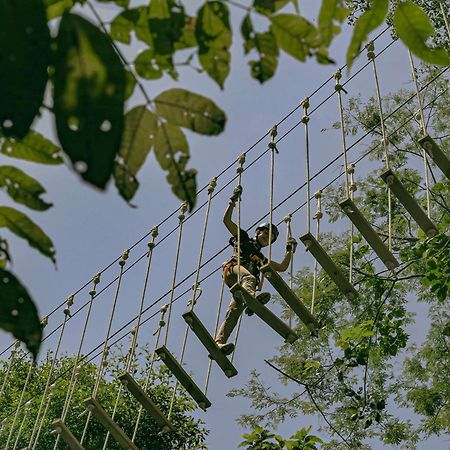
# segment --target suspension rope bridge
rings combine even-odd
[[[203,293],[202,283],[222,269],[220,265],[202,277],[201,270],[219,257],[229,247],[224,247],[205,260],[204,252],[213,200],[236,181],[237,230],[236,237],[237,255],[241,254],[244,233],[268,217],[268,256],[260,268],[264,280],[268,281],[313,337],[319,333],[322,325],[315,315],[316,308],[319,265],[349,301],[357,298],[359,281],[353,270],[353,253],[356,231],[364,238],[376,256],[386,268],[377,273],[395,273],[409,262],[399,262],[393,251],[392,220],[392,204],[394,196],[429,239],[439,233],[431,215],[429,168],[431,160],[446,177],[450,177],[450,163],[448,157],[428,133],[424,110],[434,103],[445,92],[441,92],[425,105],[421,94],[449,69],[443,69],[420,87],[412,54],[408,54],[415,92],[388,114],[384,114],[376,59],[397,41],[392,40],[376,55],[375,44],[388,27],[366,46],[368,62],[347,80],[342,83],[342,68],[336,71],[319,87],[303,100],[251,146],[237,158],[236,173],[219,187],[222,176],[236,166],[236,160],[226,167],[197,193],[198,200],[205,190],[208,198],[186,218],[186,204],[176,209],[48,314],[41,323],[44,329],[50,317],[63,308],[63,321],[44,337],[45,342],[59,331],[48,374],[40,397],[26,395],[37,362],[30,361],[18,403],[13,411],[0,419],[0,438],[6,436],[4,449],[15,449],[26,440],[26,449],[36,449],[48,417],[49,408],[58,383],[68,375],[69,383],[60,417],[51,418],[55,441],[53,449],[57,449],[61,439],[72,449],[83,449],[92,419],[101,423],[106,430],[103,449],[107,449],[109,440],[114,439],[123,449],[137,449],[135,442],[143,414],[148,413],[165,434],[174,431],[172,419],[175,400],[180,384],[203,411],[213,406],[207,395],[214,362],[228,379],[236,376],[238,371],[234,363],[234,350],[229,358],[222,350],[216,340],[222,311],[225,277],[222,281],[213,333],[209,332],[195,309]],[[359,163],[374,153],[380,145],[384,155],[384,167],[381,177],[387,187],[387,243],[357,207],[355,197],[355,171]],[[427,204],[425,210],[408,191],[401,178],[391,167],[389,145],[391,137],[418,117]],[[338,205],[350,222],[350,255],[348,272],[342,270],[321,244],[322,197],[326,188],[343,178],[344,197]],[[345,109],[342,93],[347,93],[345,88],[356,76],[368,68],[372,68],[379,121],[349,146],[344,117]],[[274,199],[276,164],[280,143],[300,125],[304,127],[305,143],[306,180],[276,204]],[[311,116],[321,107],[329,102],[336,95],[343,151],[312,175],[311,141],[314,137],[310,131]],[[242,201],[240,193],[245,191],[245,174],[268,153],[270,154],[269,211],[246,230],[242,230]],[[305,305],[293,288],[295,243],[291,226],[292,218],[306,205],[306,232],[299,238],[313,258],[312,297],[310,305]],[[241,258],[237,257],[236,283],[229,287],[232,295],[290,344],[300,337],[299,332],[292,328],[292,316],[287,324],[246,288],[241,269]],[[173,270],[170,289],[149,305],[145,306],[155,249],[177,232]],[[113,329],[123,278],[143,259],[147,261],[137,314],[118,329]],[[105,411],[98,396],[111,348],[127,337],[131,338],[122,372],[117,376],[121,383],[117,391],[112,411]],[[204,208],[205,214],[196,269],[178,281],[184,224]],[[81,436],[75,436],[66,424],[67,417],[73,407],[74,396],[82,367],[99,358],[91,394],[84,401],[84,426]],[[90,351],[84,350],[87,330],[91,324],[93,302],[110,287],[116,285],[104,339]],[[86,310],[73,365],[55,378],[54,371],[68,322]],[[140,362],[136,354],[141,326],[159,316],[154,347],[148,359],[145,379],[142,386],[133,376],[133,367]],[[186,351],[191,330],[209,356],[204,388],[184,368]],[[153,380],[154,366],[158,360],[165,365],[175,379],[168,408],[163,408],[146,392]],[[293,248],[289,262],[289,284],[280,276],[272,257],[272,244],[276,226],[286,223],[286,243]],[[119,403],[126,390],[140,403],[132,435],[128,436],[115,420]],[[170,349],[169,338],[175,314],[174,304],[191,291],[188,310],[182,313],[185,328],[178,359]],[[398,128],[389,131],[388,120],[412,101],[416,99],[419,113],[409,116]],[[348,154],[380,127],[382,140],[350,163]],[[306,200],[285,215],[276,225],[273,214],[306,186]],[[0,392],[6,392],[11,369],[21,345],[16,341],[2,351],[0,356],[10,352]],[[342,158],[343,163],[338,175],[313,193],[311,183],[327,169],[337,165]],[[24,438],[24,421],[19,415],[28,416],[32,403],[39,404],[31,433]],[[280,126],[298,110],[303,110],[303,117],[278,138]],[[310,111],[311,98],[327,87],[334,80],[333,91]],[[133,249],[150,237],[145,253],[127,265]],[[267,148],[245,166],[246,160],[253,149],[269,137]],[[176,215],[179,223],[159,240],[160,228]],[[99,291],[102,277],[117,265],[119,273]],[[88,287],[89,300],[72,313],[75,300]],[[243,314],[239,314],[233,344],[236,350]],[[86,2],[106,33],[106,26],[91,3]],[[176,296],[175,291],[192,278],[193,285]],[[151,103],[144,87],[134,74],[147,103]],[[316,200],[316,213],[311,215],[312,200]],[[119,50],[115,47],[125,65],[130,66]],[[316,231],[312,233],[312,220],[316,220]],[[160,305],[168,297],[168,304]],[[122,333],[132,325],[132,330]]]

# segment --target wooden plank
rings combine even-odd
[[[358,295],[358,293],[352,284],[348,280],[326,252],[316,239],[311,233],[306,233],[299,238],[304,244],[307,250],[311,252],[311,253],[341,291],[351,300],[355,299]]]
[[[440,169],[446,177],[450,179],[450,161],[449,157],[445,154],[434,140],[428,135],[427,135],[419,140],[419,142],[422,147],[432,159],[434,162]]]
[[[211,406],[211,402],[209,400],[201,390],[195,383],[166,347],[163,345],[156,349],[156,352],[167,367],[196,402],[200,408],[204,410],[204,411]]]
[[[123,449],[138,450],[138,448],[128,437],[125,433],[120,426],[117,425],[114,421],[103,408],[94,398],[91,397],[84,400],[84,403],[88,409],[101,424],[109,431],[111,435]]]
[[[84,448],[78,441],[60,418],[51,423],[53,430],[52,432],[58,434],[64,441],[68,445],[70,449],[75,450],[85,450]]]
[[[232,286],[230,290],[234,296],[235,295],[241,296],[245,304],[276,332],[284,338],[285,342],[292,343],[296,341],[298,337],[294,331],[272,312],[258,301],[246,290],[239,284],[237,283]]]
[[[211,358],[215,360],[219,366],[228,378],[236,376],[239,373],[230,361],[219,348],[213,338],[193,311],[189,310],[182,315],[183,318],[208,351]]]
[[[370,246],[388,269],[392,270],[400,265],[395,257],[381,239],[360,211],[352,200],[349,198],[339,202],[340,207],[349,218]]]
[[[316,333],[320,326],[317,320],[310,312],[296,295],[290,288],[277,271],[275,271],[268,263],[260,268],[261,271],[267,279],[289,306],[312,333]]]
[[[170,421],[166,417],[159,408],[129,373],[125,372],[118,377],[127,390],[128,390],[143,407],[146,410],[161,429],[161,432],[164,433],[174,430],[174,427]]]
[[[412,195],[407,190],[401,182],[390,169],[385,171],[380,175],[393,193],[418,225],[430,239],[434,237],[438,232],[436,227],[419,204],[416,201]]]

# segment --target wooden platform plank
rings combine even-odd
[[[440,169],[446,177],[450,179],[450,161],[449,157],[445,154],[434,140],[428,135],[427,135],[419,140],[419,143],[424,149],[434,162]]]
[[[364,216],[359,210],[354,202],[349,197],[338,204],[344,212],[349,218],[370,246],[388,269],[391,270],[399,266],[399,263],[395,257],[381,239]]]
[[[59,435],[69,447],[70,449],[75,450],[85,450],[83,446],[79,442],[60,418],[52,422],[51,427],[53,428],[53,432]]]
[[[211,406],[211,402],[209,400],[201,390],[195,383],[166,347],[163,345],[156,349],[156,352],[167,367],[196,402],[201,409],[205,410]]]
[[[144,408],[158,425],[161,429],[162,433],[165,433],[174,430],[174,427],[170,421],[166,417],[159,408],[129,373],[125,372],[118,377],[124,386]]]
[[[230,361],[218,347],[213,338],[200,320],[193,311],[190,310],[181,315],[208,351],[211,358],[215,360],[219,366],[228,378],[236,376],[239,373]]]
[[[438,232],[436,227],[422,208],[404,186],[394,173],[390,169],[383,172],[380,176],[385,182],[396,197],[423,231],[430,238],[434,237]]]
[[[244,303],[268,325],[277,333],[284,338],[285,342],[292,343],[296,341],[298,337],[294,331],[272,312],[258,301],[246,290],[240,284],[236,283],[230,289],[233,295],[241,295]]]
[[[84,400],[84,403],[88,409],[92,412],[93,416],[109,431],[111,435],[123,449],[130,450],[138,450],[138,448],[128,437],[125,433],[120,426],[117,425],[104,409],[98,401],[91,397]]]
[[[355,299],[358,295],[358,293],[352,284],[348,280],[330,257],[316,239],[311,233],[306,233],[299,237],[304,244],[307,250],[311,252],[311,253],[341,291],[351,300]]]

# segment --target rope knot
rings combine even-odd
[[[151,235],[154,239],[155,238],[158,236],[159,231],[157,226],[156,226],[151,229]]]
[[[277,131],[277,125],[275,125],[269,130],[271,138],[273,139],[277,136],[278,132]]]
[[[243,154],[239,155],[237,159],[238,163],[242,166],[245,162],[246,160],[246,156],[244,152]]]
[[[279,154],[279,152],[276,146],[276,143],[274,142],[270,142],[268,146],[270,148],[268,149],[274,150],[276,154]]]
[[[67,298],[66,303],[69,308],[73,305],[74,301],[74,295],[71,295]]]
[[[99,284],[100,282],[101,277],[101,273],[97,273],[93,278],[93,283],[95,284]]]
[[[213,192],[217,185],[217,177],[214,177],[210,182],[208,188],[208,194],[211,194]]]

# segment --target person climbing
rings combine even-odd
[[[240,279],[241,286],[261,303],[266,304],[270,299],[270,293],[263,292],[256,296],[256,290],[262,289],[262,279],[260,279],[260,267],[268,262],[267,258],[262,254],[260,249],[269,245],[270,223],[262,223],[255,229],[255,238],[250,238],[245,230],[240,229],[240,262],[238,266],[238,245],[237,241],[238,227],[232,220],[232,214],[237,201],[242,192],[242,188],[238,185],[234,190],[224,214],[223,221],[226,227],[232,235],[229,242],[233,249],[232,258],[223,264],[223,277],[227,286],[231,288]],[[225,355],[230,355],[234,350],[234,344],[227,341],[237,323],[239,318],[244,310],[249,315],[254,314],[238,296],[233,296],[227,310],[225,318],[215,338],[216,343]],[[290,238],[287,244],[286,253],[282,262],[278,263],[274,261],[270,262],[271,267],[278,272],[283,272],[288,268],[297,244],[294,238]],[[279,234],[277,227],[272,224],[272,243],[276,241]],[[240,272],[238,277],[238,269]]]

